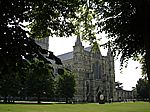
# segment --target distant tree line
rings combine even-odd
[[[22,68],[17,69],[17,67],[13,68],[7,67],[3,73],[5,73],[5,75],[1,75],[0,78],[0,96],[4,103],[7,103],[14,102],[15,98],[19,98],[16,100],[33,100],[30,98],[37,98],[35,99],[39,102],[37,103],[41,103],[42,98],[43,98],[47,99],[45,100],[52,99],[59,97],[66,99],[67,99],[66,102],[68,102],[68,98],[70,98],[70,99],[74,96],[75,90],[75,82],[73,73],[70,71],[64,70],[63,74],[56,77],[55,78],[53,70],[51,66],[43,61],[38,60],[34,60],[30,63],[24,62],[24,66],[20,67]],[[15,69],[15,72],[14,70],[12,71],[11,69]]]

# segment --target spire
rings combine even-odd
[[[76,43],[75,41],[75,46],[82,46],[82,42],[81,41],[80,36],[77,36]]]

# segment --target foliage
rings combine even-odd
[[[47,57],[55,61],[57,65],[58,64],[61,64],[61,61],[51,52],[46,51],[36,44],[33,38],[43,38],[54,34],[56,35],[63,36],[70,35],[73,31],[73,26],[69,19],[75,17],[74,13],[79,5],[79,1],[77,0],[71,0],[73,1],[67,0],[64,1],[60,0],[51,0],[47,1],[43,0],[38,1],[32,0],[7,0],[3,1],[0,1],[0,16],[0,36],[1,34],[0,40],[1,44],[0,45],[0,70],[4,69],[5,66],[13,66],[20,65],[21,67],[22,61],[32,61],[35,57],[46,62],[50,63],[45,57],[43,54],[49,54]],[[25,25],[23,24],[24,22],[28,23],[29,30],[27,30]]]
[[[17,97],[17,96],[21,98],[30,97],[37,97],[40,104],[40,97],[47,97],[49,98],[53,96],[54,92],[54,80],[52,68],[51,66],[43,62],[36,59],[37,60],[31,62],[30,64],[25,61],[23,64],[23,66],[16,68],[18,67],[6,67],[3,72],[2,70],[3,75],[0,75],[1,76],[0,81],[0,96],[2,96],[4,97],[4,101],[5,103],[9,102],[9,100],[8,98],[12,97]],[[16,69],[15,72],[11,69]]]
[[[28,70],[29,64],[25,62],[24,63],[21,67],[18,65],[14,66],[10,66],[6,64],[2,70],[0,70],[0,96],[3,96],[4,98],[4,103],[10,102],[9,101],[9,99],[7,98],[19,96],[21,91],[23,91],[25,83],[24,84],[26,77],[27,72],[28,74]]]
[[[145,77],[145,79],[139,79],[139,81],[138,81],[136,86],[137,92],[137,97],[138,99],[147,100],[149,97],[149,91],[150,87],[148,83],[148,81]]]
[[[79,0],[64,0],[66,1],[58,0],[49,0],[45,1],[43,0],[41,1],[36,1],[33,5],[31,15],[28,16],[32,19],[33,19],[32,23],[29,26],[30,29],[31,27],[31,35],[34,37],[42,38],[44,37],[53,36],[53,34],[57,36],[69,36],[74,31],[73,26],[70,20],[70,19],[75,17],[75,13],[78,8],[80,3]]]
[[[91,42],[96,43],[96,39],[95,34],[105,32],[108,36],[109,42],[103,45],[106,47],[111,46],[114,52],[114,55],[118,56],[121,55],[120,62],[121,60],[121,69],[124,65],[124,62],[127,66],[128,60],[130,57],[134,60],[142,61],[143,66],[142,68],[144,73],[146,71],[149,81],[150,79],[150,52],[149,48],[150,48],[149,40],[150,30],[149,32],[148,28],[150,25],[150,15],[147,10],[150,10],[150,1],[148,0],[135,0],[137,1],[131,0],[87,0],[87,3],[81,6],[77,12],[78,19],[75,20],[75,24],[76,30],[75,34],[79,36],[80,32],[84,35],[83,36],[82,38],[90,41]],[[147,61],[143,61],[143,58],[145,60]]]
[[[0,18],[0,30],[1,28],[0,36],[1,34],[0,43],[1,41],[0,49],[0,53],[1,59],[5,57],[6,58],[10,56],[13,62],[19,61],[23,58],[30,60],[32,60],[29,58],[34,57],[42,58],[44,57],[40,54],[46,54],[47,52],[42,50],[38,45],[36,45],[33,39],[28,37],[27,35],[30,35],[30,37],[37,38],[43,38],[54,34],[57,35],[61,36],[70,35],[73,31],[73,26],[69,19],[75,16],[74,12],[75,12],[77,7],[78,7],[79,2],[78,0],[68,1],[70,0],[62,1],[61,0],[55,1],[51,0],[49,1],[39,0],[41,1],[28,0],[24,0],[24,1],[20,0],[16,1],[17,0],[7,0],[5,1],[1,1],[0,4],[1,6],[0,11],[1,9],[0,15],[2,15]],[[30,30],[28,32],[25,28],[25,24],[24,26],[23,22],[28,22]],[[53,58],[52,52],[51,54],[50,52],[51,58]]]
[[[9,94],[9,95],[14,94],[14,91],[17,95],[18,90],[11,88],[12,87],[19,88],[19,92],[25,90],[25,87],[20,90],[20,89],[19,85],[23,85],[25,83],[25,79],[28,72],[28,65],[35,59],[41,60],[45,63],[51,63],[48,59],[54,60],[56,64],[62,64],[60,59],[59,59],[51,52],[41,48],[40,46],[35,43],[34,38],[42,38],[54,35],[61,36],[65,36],[72,35],[70,34],[74,31],[73,28],[74,28],[70,20],[70,18],[74,18],[75,16],[74,11],[75,13],[79,6],[79,0],[64,0],[66,1],[58,0],[42,0],[38,1],[32,0],[1,0],[0,3],[0,16],[0,53],[0,78],[1,78],[0,87],[1,91],[0,92],[1,94],[6,91],[2,89],[6,89],[10,92],[6,94],[5,92],[6,97]],[[28,25],[29,30],[27,30],[27,26],[23,23],[27,23]],[[39,72],[35,70],[36,73]],[[8,86],[6,88],[4,86]],[[46,68],[41,68],[44,69]],[[31,74],[34,75],[36,74]],[[19,78],[20,80],[17,79]]]
[[[104,20],[99,21],[99,27],[100,27],[102,31],[104,31],[108,34],[108,38],[112,40],[113,41],[112,46],[114,49],[118,51],[118,54],[122,53],[121,62],[125,61],[132,57],[137,57],[139,54],[143,56],[145,52],[144,39],[144,34],[147,30],[146,26],[149,24],[148,19],[150,15],[143,14],[141,11],[145,12],[149,9],[146,10],[145,8],[150,8],[149,6],[150,4],[148,3],[146,4],[144,3],[149,1],[145,0],[142,3],[142,0],[137,1],[129,0],[121,1],[117,0],[111,1],[107,0],[103,0],[100,5],[100,8],[101,10],[98,9],[99,13],[101,13],[102,14],[100,18]],[[139,6],[140,4],[140,8]]]
[[[54,79],[51,67],[47,64],[43,64],[45,63],[41,61],[36,61],[31,64],[31,69],[30,67],[29,72],[27,76],[25,85],[27,94],[27,96],[33,97],[37,97],[38,99],[38,103],[40,103],[40,98],[43,97],[49,97],[49,98],[53,96],[54,94]]]
[[[90,4],[92,8],[93,5],[95,7],[93,9],[98,18],[96,20],[98,27],[99,27],[98,32],[102,32],[104,31],[107,35],[108,33],[108,38],[115,55],[121,55],[120,62],[121,60],[121,65],[122,67],[125,62],[127,64],[129,58],[133,58],[135,60],[140,60],[141,58],[145,58],[145,65],[148,78],[150,81],[150,52],[149,47],[150,49],[149,38],[150,32],[148,28],[150,25],[150,21],[149,23],[150,17],[150,13],[149,15],[148,10],[150,10],[150,1],[148,0],[98,0],[90,0]],[[106,46],[108,46],[107,43]]]
[[[75,91],[75,79],[74,75],[71,71],[65,70],[63,75],[58,76],[57,83],[56,92],[58,96],[58,97],[65,98],[66,99],[66,103],[68,103],[68,100],[72,98],[73,98]]]
[[[141,67],[142,71],[142,75],[146,77],[147,73],[146,65],[145,58],[143,56],[140,61],[140,62],[142,66]]]
[[[96,16],[94,10],[90,8],[89,7],[87,2],[86,4],[80,5],[79,9],[77,10],[75,14],[76,14],[77,18],[73,18],[72,21],[75,28],[75,30],[74,34],[78,36],[79,37],[80,37],[84,40],[90,41],[92,45],[93,44],[94,44],[96,40],[99,40],[96,37],[96,22],[94,20]]]
[[[11,98],[15,96],[18,96],[19,91],[21,87],[20,82],[20,78],[18,72],[11,72],[14,70],[11,70],[15,68],[11,67],[7,67],[3,70],[5,70],[5,74],[4,75],[0,75],[0,96],[3,96],[4,98],[4,103],[6,103],[10,101],[10,97]]]

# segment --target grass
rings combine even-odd
[[[101,104],[101,105],[96,103],[86,104],[0,104],[0,112],[150,112],[150,103],[146,102],[138,102],[134,103],[129,102],[131,103],[117,103],[105,104]]]

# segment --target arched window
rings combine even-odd
[[[97,60],[97,62],[93,64],[93,68],[94,78],[96,79],[100,79],[101,77],[101,67],[99,62]]]

